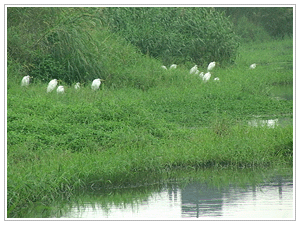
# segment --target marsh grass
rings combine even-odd
[[[159,176],[147,176],[147,180],[144,180],[142,184],[137,181],[132,183],[128,186],[104,188],[94,188],[91,190],[82,190],[76,191],[76,195],[72,195],[70,199],[59,199],[46,207],[38,203],[34,204],[27,210],[26,214],[29,218],[40,217],[48,218],[53,217],[58,218],[63,217],[65,218],[70,216],[69,211],[76,208],[83,211],[87,208],[92,208],[96,210],[100,208],[108,213],[112,207],[125,208],[123,209],[135,207],[146,202],[144,201],[158,193],[168,190],[178,190],[183,189],[192,182],[196,182],[219,191],[235,188],[242,188],[246,191],[247,189],[262,185],[269,182],[274,182],[274,178],[279,177],[291,179],[292,175],[292,170],[277,170],[273,168],[259,168],[250,168],[241,170],[208,168],[194,170],[186,169],[174,170],[166,176],[166,173]]]
[[[67,85],[65,94],[59,96],[56,92],[46,93],[47,84],[34,79],[28,88],[20,88],[20,69],[17,65],[8,67],[9,76],[7,91],[7,217],[22,217],[28,206],[38,203],[47,206],[58,198],[67,199],[79,190],[127,186],[149,182],[149,177],[163,177],[175,170],[186,169],[194,170],[198,168],[261,168],[276,165],[291,166],[293,158],[293,126],[278,127],[271,129],[267,127],[250,127],[244,122],[256,115],[265,116],[272,115],[276,117],[293,114],[293,101],[273,98],[270,92],[272,85],[280,83],[291,83],[293,79],[292,71],[289,67],[279,66],[273,67],[279,61],[291,62],[290,39],[265,46],[263,50],[261,45],[249,45],[242,47],[236,66],[224,68],[216,68],[212,73],[212,78],[219,77],[221,81],[203,83],[199,77],[190,75],[188,68],[180,64],[176,70],[162,70],[160,62],[147,56],[139,56],[131,47],[114,44],[125,53],[115,57],[122,57],[129,62],[127,67],[112,67],[108,74],[114,78],[103,83],[100,90],[93,92],[90,87],[91,81],[84,84],[79,91]],[[254,62],[260,63],[255,70],[249,70],[249,65]],[[110,63],[119,62],[112,58]],[[253,54],[257,56],[256,61],[252,58]],[[131,52],[135,58],[130,59]]]
[[[117,7],[115,8],[104,8],[104,14],[110,30],[125,38],[129,42],[140,49],[142,53],[160,59],[163,63],[170,64],[176,62],[182,64],[186,62],[194,63],[202,65],[214,60],[226,63],[234,61],[239,43],[239,38],[233,31],[233,27],[231,21],[221,13],[213,8],[197,7],[178,8],[160,7]]]

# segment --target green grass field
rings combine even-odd
[[[9,76],[7,83],[7,201],[8,217],[20,217],[28,205],[34,202],[41,202],[46,205],[54,201],[59,196],[71,195],[77,190],[91,187],[122,186],[146,180],[152,176],[158,176],[178,169],[215,168],[246,168],[287,165],[291,167],[293,160],[293,126],[278,126],[273,129],[266,127],[250,127],[246,122],[256,117],[267,118],[293,117],[293,101],[274,98],[271,90],[278,85],[293,84],[293,43],[291,39],[280,40],[267,43],[242,45],[239,49],[239,55],[234,65],[223,68],[217,66],[212,72],[212,77],[206,84],[196,75],[189,74],[189,68],[185,65],[180,65],[174,70],[163,70],[159,61],[145,57],[140,57],[135,65],[132,61],[127,69],[125,63],[122,68],[111,68],[111,74],[118,73],[130,74],[131,80],[115,86],[108,76],[99,91],[93,92],[90,87],[92,80],[77,91],[71,86],[67,86],[64,94],[59,95],[55,92],[46,93],[47,83],[36,80],[26,88],[20,86],[22,76],[15,73]],[[255,70],[248,69],[253,62],[258,64]],[[8,73],[16,71],[9,66]],[[213,81],[214,77],[219,77],[220,81]],[[116,65],[122,64],[117,60]]]

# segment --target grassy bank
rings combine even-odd
[[[170,173],[164,173],[157,176],[154,174],[141,182],[137,181],[132,182],[129,186],[118,188],[106,188],[92,187],[92,191],[88,191],[84,189],[79,190],[69,198],[58,198],[46,208],[41,203],[29,204],[29,208],[24,209],[24,214],[30,218],[72,218],[69,212],[76,208],[82,212],[90,206],[97,210],[100,208],[108,213],[115,207],[126,209],[138,207],[159,193],[166,191],[166,189],[176,192],[184,189],[192,183],[197,183],[210,188],[215,191],[222,191],[230,189],[238,189],[242,188],[246,191],[255,187],[259,188],[279,180],[291,180],[293,176],[293,171],[288,168],[281,168],[260,167],[258,168],[238,169],[226,168],[228,169],[209,168],[193,170],[189,169],[172,170]]]
[[[189,68],[179,64],[177,69],[164,71],[160,67],[160,62],[145,57],[138,60],[138,65],[124,68],[125,74],[131,74],[135,85],[121,85],[117,88],[107,79],[99,91],[93,93],[88,82],[77,92],[72,86],[66,87],[66,94],[46,93],[47,84],[36,80],[27,88],[20,88],[21,76],[17,74],[15,67],[10,66],[8,71],[10,75],[7,86],[7,191],[8,217],[18,217],[20,212],[33,202],[41,202],[46,205],[58,198],[71,196],[75,190],[93,187],[123,186],[137,182],[141,183],[145,182],[153,175],[158,176],[175,169],[188,168],[192,169],[214,167],[218,168],[229,167],[235,168],[260,167],[279,165],[291,165],[293,153],[293,126],[269,128],[248,126],[247,121],[255,117],[268,118],[292,117],[293,107],[292,101],[275,98],[270,94],[274,85],[293,83],[292,52],[292,39],[269,43],[241,46],[240,53],[235,65],[224,68],[216,67],[212,72],[212,79],[204,84],[198,76],[189,74]],[[248,70],[251,63],[258,63],[256,70]],[[111,74],[121,74],[121,68],[112,69]],[[219,77],[220,81],[213,81],[213,77]]]

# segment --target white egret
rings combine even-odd
[[[58,86],[57,91],[58,94],[60,94],[64,93],[64,87],[62,86]]]
[[[196,64],[195,66],[190,69],[190,74],[192,74],[196,73],[197,69],[198,69]]]
[[[209,73],[208,71],[203,77],[203,81],[206,82],[210,79],[211,75],[210,71]]]
[[[58,83],[58,80],[56,79],[54,79],[50,81],[47,88],[47,93],[52,92],[54,90]]]
[[[208,71],[210,71],[215,67],[216,63],[215,62],[211,62],[211,64],[210,62],[207,68]]]
[[[163,65],[164,66],[160,66],[164,69],[167,70],[167,67]]]
[[[101,85],[101,81],[105,81],[99,78],[94,80],[93,81],[91,86],[92,90],[96,90],[99,89],[100,85]]]
[[[178,67],[177,66],[176,64],[172,64],[170,67],[170,69],[174,69]]]
[[[197,75],[201,72],[197,69],[195,73]]]
[[[253,64],[251,64],[249,68],[251,69],[255,69],[257,64],[255,63]]]
[[[215,79],[214,77],[214,81],[219,81],[219,78],[217,76]]]
[[[75,84],[74,88],[76,89],[80,89],[80,83],[79,82]]]
[[[21,82],[21,86],[26,86],[27,87],[28,86],[30,82],[30,78],[33,78],[28,75],[26,76],[24,76]]]

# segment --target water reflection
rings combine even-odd
[[[153,193],[149,196],[133,203],[131,205],[110,203],[108,207],[104,207],[99,203],[86,203],[83,205],[74,207],[62,217],[69,218],[86,218],[109,219],[174,219],[179,218],[222,219],[293,219],[294,214],[293,197],[293,182],[290,180],[284,180],[280,177],[273,182],[256,185],[250,185],[242,187],[229,186],[225,188],[213,186],[199,182],[193,182],[181,188],[175,183],[167,185],[158,192]]]
[[[233,188],[222,190],[211,188],[206,188],[205,186],[198,184],[192,184],[182,190],[182,217],[192,217],[230,219],[256,219],[254,218],[263,219],[268,219],[293,218],[293,187],[292,182],[283,183],[281,179],[278,183],[272,183],[261,186],[255,186],[244,188]]]
[[[293,211],[293,191],[292,183],[287,183],[283,185],[272,184],[268,186],[264,186],[257,188],[253,188],[252,195],[250,192],[238,193],[237,190],[232,190],[227,194],[229,195],[224,197],[224,201],[223,210],[224,218],[232,219],[238,217],[242,219],[251,219],[255,218],[262,219],[292,219],[294,214]],[[232,196],[236,196],[233,200]]]
[[[223,193],[219,190],[213,187],[208,187],[204,184],[198,183],[193,183],[189,185],[180,191],[182,191],[182,217],[190,217],[211,216],[221,216],[222,214],[223,197]]]
[[[265,119],[267,120],[259,119],[255,119],[248,121],[248,125],[250,126],[257,127],[263,127],[274,128],[278,126],[282,126],[282,127],[290,125],[294,124],[293,123],[293,118],[285,117],[277,119]]]
[[[274,97],[279,100],[283,99],[286,100],[293,100],[293,85],[291,84],[289,85],[276,85],[272,86],[271,95],[273,97]]]
[[[262,126],[266,126],[270,128],[276,128],[274,127],[278,126],[278,119],[261,120],[256,119],[250,121],[249,120],[248,125],[256,127]]]
[[[274,128],[278,126],[278,125],[283,126],[289,125],[293,124],[293,119],[290,117],[283,117],[281,118],[275,118],[261,119],[257,119],[257,118],[250,121],[248,121],[248,125],[251,126],[258,127],[262,127],[264,126],[270,128]],[[278,85],[276,86],[272,86],[271,96],[276,99],[279,100],[286,100],[288,101],[293,100],[293,85]]]

